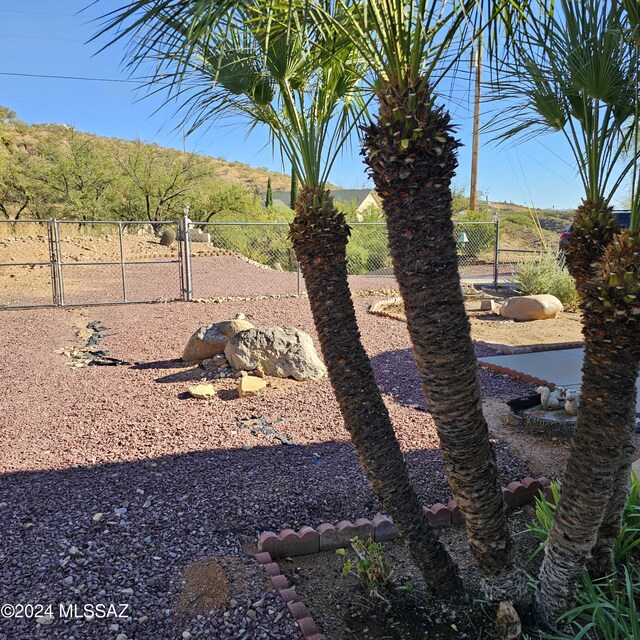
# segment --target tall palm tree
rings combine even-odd
[[[589,558],[591,571],[602,573],[610,570],[614,542],[619,531],[627,490],[632,451],[631,436],[635,427],[636,382],[640,366],[640,346],[638,293],[640,289],[640,240],[637,231],[620,231],[611,213],[610,202],[629,176],[637,190],[638,135],[639,75],[636,43],[630,36],[629,12],[616,0],[558,0],[554,15],[545,22],[532,22],[511,51],[515,60],[496,89],[499,96],[507,99],[510,109],[501,104],[500,122],[504,122],[505,115],[516,121],[500,133],[504,139],[524,133],[532,135],[543,130],[561,132],[570,146],[586,197],[577,210],[569,247],[569,264],[581,294],[585,345],[581,407],[569,457],[563,477],[561,496],[546,548],[537,600],[541,613],[551,621],[570,606],[577,579]]]
[[[369,88],[377,100],[378,116],[365,127],[362,152],[383,204],[394,271],[405,306],[408,329],[427,402],[438,431],[444,463],[453,494],[463,514],[466,528],[488,596],[494,600],[522,600],[527,588],[521,571],[514,565],[496,462],[483,412],[475,353],[461,290],[452,214],[451,182],[457,166],[458,143],[447,111],[437,103],[437,88],[460,55],[471,43],[473,34],[468,17],[481,15],[483,8],[495,25],[500,19],[508,23],[526,2],[486,2],[451,0],[337,0],[345,18],[331,26],[355,44],[369,68]]]
[[[289,3],[281,10],[268,0],[205,2],[190,0],[139,0],[109,14],[102,33],[118,29],[117,38],[133,39],[130,62],[135,67],[151,59],[156,63],[151,82],[183,100],[187,116],[198,126],[230,114],[246,116],[251,127],[264,123],[301,184],[290,234],[305,280],[312,313],[332,386],[345,422],[371,486],[398,527],[428,587],[434,594],[451,597],[461,594],[458,570],[426,519],[409,478],[402,454],[360,337],[347,279],[346,254],[349,228],[326,187],[332,164],[367,106],[357,88],[363,70],[353,48],[343,38],[319,31],[304,5]]]

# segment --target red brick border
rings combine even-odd
[[[377,542],[389,541],[399,537],[398,531],[390,518],[378,513],[371,521],[365,518],[358,519],[354,522],[343,520],[335,525],[324,523],[315,528],[304,526],[297,532],[291,529],[285,529],[277,533],[268,530],[260,534],[258,541],[259,552],[269,553],[271,558],[289,557],[348,547],[351,539],[356,535],[365,539],[370,537]],[[504,502],[507,507],[516,507],[534,500],[541,490],[548,498],[551,494],[549,479],[542,477],[537,479],[526,477],[519,481],[515,481],[502,488]],[[457,501],[453,500],[446,505],[438,502],[430,507],[423,507],[424,512],[433,528],[461,524],[463,520]]]
[[[326,640],[305,604],[299,600],[297,593],[282,573],[275,559],[308,554],[347,547],[354,536],[371,537],[378,542],[390,541],[399,537],[398,531],[390,518],[378,513],[371,521],[365,518],[357,519],[354,523],[344,520],[335,525],[324,523],[315,528],[304,526],[297,532],[291,529],[284,529],[278,534],[271,532],[263,532],[259,538],[259,551],[254,556],[286,604],[305,640]],[[516,507],[532,501],[541,490],[549,499],[552,495],[550,481],[544,477],[536,479],[526,477],[519,481],[515,481],[502,488],[505,505],[509,507]],[[462,524],[462,515],[456,501],[452,500],[446,505],[439,503],[423,509],[432,526],[438,527]]]
[[[288,608],[300,630],[305,640],[326,640],[326,637],[320,633],[318,627],[304,603],[299,600],[295,589],[290,586],[286,577],[281,574],[279,566],[268,552],[260,552],[255,555],[257,562],[262,565],[267,575],[270,579],[273,585],[285,602]]]
[[[487,347],[506,355],[511,355],[527,353],[541,352],[580,348],[584,347],[584,341],[558,343],[538,344],[516,347],[498,343],[494,343],[473,339],[473,343],[477,345]]]

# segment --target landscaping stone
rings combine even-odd
[[[209,399],[216,396],[216,391],[212,384],[199,384],[201,385],[196,385],[189,388],[188,391],[191,396],[198,399]]]
[[[639,479],[640,477],[640,458],[634,462],[632,466],[632,470]]]
[[[487,311],[494,311],[497,309],[497,305],[493,299],[485,299],[480,301],[480,310]]]
[[[299,380],[312,380],[321,378],[326,375],[326,368],[319,358],[310,336],[301,330],[290,327],[273,327],[253,328],[235,334],[229,341],[224,350],[227,359],[235,369],[250,371],[261,369],[266,375],[285,378],[289,377]]]
[[[499,314],[504,317],[520,321],[526,321],[556,318],[559,313],[563,311],[563,305],[559,299],[549,294],[543,294],[539,295],[520,296],[508,298],[499,310]]]
[[[182,355],[183,360],[189,362],[196,362],[212,358],[217,355],[223,353],[229,340],[238,332],[253,328],[253,325],[244,319],[237,318],[232,320],[209,324],[202,326],[190,337]]]
[[[244,376],[238,379],[238,384],[237,389],[239,397],[255,396],[260,394],[265,389],[267,385],[266,381],[260,378],[253,376]]]
[[[499,603],[496,619],[496,624],[499,637],[503,640],[517,640],[521,637],[522,631],[520,619],[512,603],[507,601]]]

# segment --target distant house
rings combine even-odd
[[[338,189],[331,190],[336,206],[345,205],[354,207],[357,214],[361,214],[369,209],[382,209],[381,201],[375,190],[365,189]],[[289,207],[290,203],[290,191],[273,191],[273,198],[274,206],[282,206]]]

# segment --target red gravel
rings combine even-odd
[[[137,639],[179,638],[184,630],[200,638],[298,638],[292,619],[280,603],[270,596],[257,609],[255,619],[246,618],[246,607],[265,596],[265,586],[242,547],[262,531],[374,515],[380,506],[370,492],[345,431],[328,382],[279,381],[264,397],[237,399],[234,380],[213,381],[221,395],[209,403],[183,397],[190,382],[202,373],[175,361],[191,333],[202,324],[229,318],[242,311],[257,325],[293,324],[315,336],[306,299],[290,299],[200,304],[175,303],[81,309],[49,309],[0,312],[0,399],[3,409],[0,428],[5,444],[0,454],[0,523],[1,603],[124,602],[131,604],[131,618],[117,621],[118,631],[108,630],[115,620],[60,620],[39,628],[33,620],[0,620],[0,638],[116,638],[120,632]],[[423,503],[447,500],[450,495],[442,467],[434,425],[424,406],[404,324],[365,313],[373,298],[356,299],[360,327]],[[200,619],[177,618],[172,612],[179,597],[185,566],[204,556],[235,558],[246,564],[244,585],[232,603]],[[70,369],[56,349],[77,344],[74,323],[99,320],[110,329],[100,345],[117,357],[139,365]],[[531,392],[532,387],[482,369],[480,375],[485,396],[506,398]],[[281,445],[237,427],[237,420],[252,417],[286,421],[277,427],[295,446]],[[500,444],[496,447],[503,483],[527,475],[527,468]],[[60,565],[73,545],[84,553]],[[91,519],[97,511],[105,514],[98,524]]]

